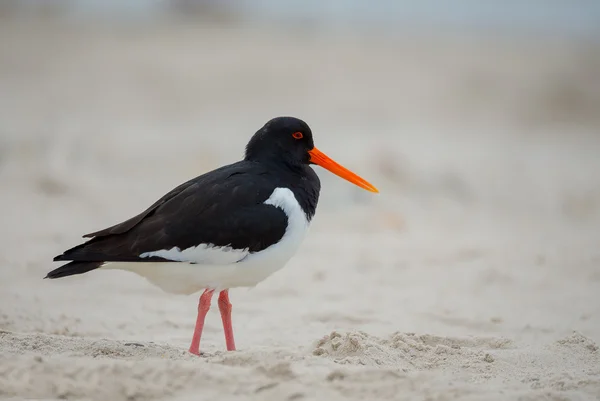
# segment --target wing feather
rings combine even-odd
[[[112,261],[141,262],[173,260],[168,258],[168,253],[156,251],[176,249],[183,250],[204,244],[205,248],[224,247],[234,250],[260,251],[277,242],[283,237],[287,224],[287,216],[280,208],[264,204],[276,187],[275,183],[269,181],[269,174],[259,166],[245,160],[201,176],[180,185],[137,216],[111,227],[86,235],[94,237],[86,242],[70,249],[54,258],[55,261],[65,261],[108,262]],[[205,258],[208,264],[211,258]]]

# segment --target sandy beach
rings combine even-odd
[[[1,17],[0,28],[0,399],[154,400],[600,400],[600,46],[598,42],[419,36],[383,39],[367,36],[317,35],[273,29],[165,21],[134,26],[67,23],[50,19]],[[199,296],[168,295],[133,273],[108,270],[57,280],[41,280],[56,265],[51,258],[81,241],[81,235],[118,223],[146,208],[171,188],[197,175],[240,158],[251,135],[271,117],[290,114],[309,122],[318,147],[377,186],[382,193],[374,196],[316,167],[323,186],[319,207],[307,239],[287,266],[254,288],[231,290],[237,351],[227,353],[217,307],[208,314],[200,358],[187,353]]]

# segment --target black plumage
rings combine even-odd
[[[70,249],[55,257],[53,261],[74,261],[49,272],[46,278],[55,278],[87,272],[101,266],[103,262],[163,262],[167,260],[158,256],[140,258],[142,253],[177,247],[181,250],[201,244],[211,244],[215,246],[228,246],[234,249],[247,249],[251,252],[259,252],[278,242],[284,234],[287,226],[287,217],[281,208],[264,203],[278,186],[288,188],[293,192],[309,221],[315,213],[320,189],[319,179],[302,155],[313,147],[311,131],[306,124],[297,119],[281,120],[273,119],[255,134],[247,146],[244,160],[212,171],[179,185],[137,216],[111,227],[84,236],[93,239]],[[304,131],[303,144],[289,135],[279,134],[282,128],[287,132]]]

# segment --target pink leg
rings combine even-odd
[[[198,307],[198,311],[196,323],[194,332],[191,344],[189,350],[189,352],[196,355],[200,355],[199,346],[205,320],[206,315],[210,308],[211,300],[214,290],[206,289],[200,297]]]
[[[228,290],[224,290],[220,292],[218,302],[220,312],[223,324],[225,337],[226,341],[227,351],[236,351],[235,345],[232,325],[231,316],[231,312],[232,306],[229,300],[228,294]]]

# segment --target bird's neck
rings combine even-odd
[[[269,167],[269,170],[276,170],[295,173],[302,174],[305,170],[306,165],[292,159],[284,157],[278,154],[266,153],[268,154],[252,155],[246,155],[245,160],[247,161],[256,162]]]
[[[320,192],[320,181],[316,173],[309,165],[298,163],[289,163],[280,159],[261,159],[263,160],[253,161],[259,163],[264,167],[272,174],[277,177],[276,181],[278,186],[289,188],[291,190],[305,212],[309,221],[315,214]]]

